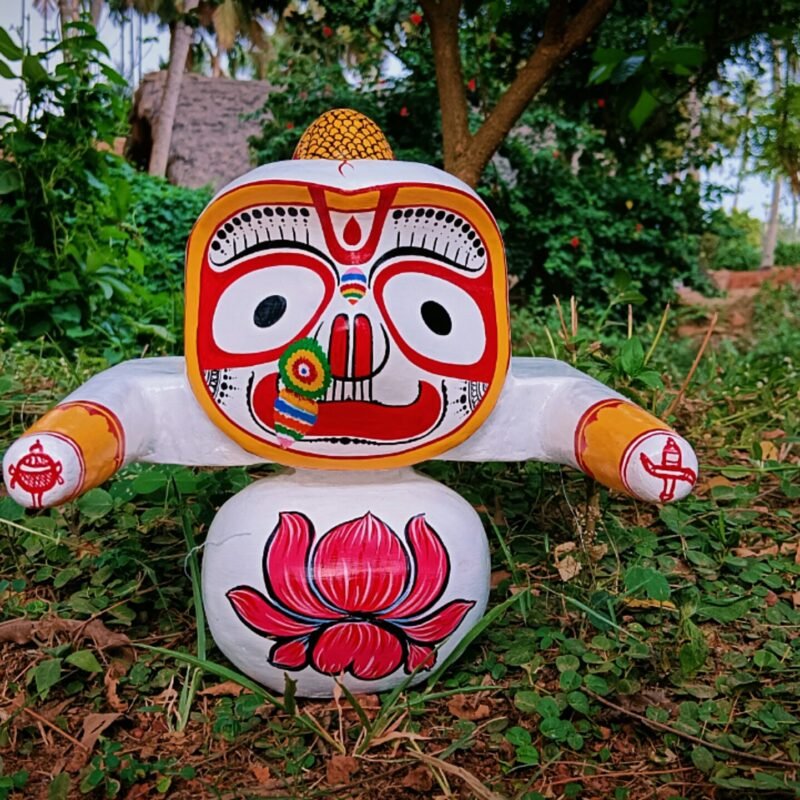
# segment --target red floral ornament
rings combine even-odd
[[[280,669],[299,670],[309,666],[324,674],[336,675],[345,671],[362,680],[379,680],[402,666],[407,674],[420,667],[430,668],[437,662],[434,647],[452,634],[475,602],[456,599],[433,611],[446,587],[450,568],[448,555],[438,534],[426,523],[424,513],[411,518],[405,528],[406,545],[392,529],[371,513],[334,527],[317,540],[311,521],[300,512],[283,512],[264,549],[264,577],[268,595],[246,585],[226,592],[236,614],[254,633],[276,639],[267,660]]]
[[[474,92],[476,89],[477,84],[475,78],[471,78],[468,82],[467,84],[467,88],[470,92]]]

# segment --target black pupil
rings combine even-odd
[[[442,336],[448,335],[452,329],[452,321],[450,316],[446,309],[437,302],[429,300],[423,303],[421,307],[421,315],[424,322],[433,333]]]
[[[253,318],[255,325],[261,328],[266,328],[271,326],[278,322],[285,313],[287,305],[286,299],[282,296],[278,295],[272,295],[265,298],[259,303],[254,312]]]

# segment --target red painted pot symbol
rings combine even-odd
[[[43,494],[58,485],[62,485],[64,480],[61,474],[63,467],[61,462],[55,460],[45,452],[38,438],[26,454],[14,465],[9,466],[9,474],[11,478],[9,488],[13,489],[17,485],[32,496],[34,508],[41,508]]]

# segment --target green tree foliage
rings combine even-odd
[[[697,242],[704,223],[695,182],[666,182],[664,159],[645,160],[641,149],[633,159],[605,127],[606,90],[587,87],[588,72],[577,80],[574,92],[550,93],[524,115],[486,171],[478,188],[499,221],[507,246],[510,272],[520,279],[522,291],[543,296],[576,294],[587,304],[605,305],[611,282],[642,290],[638,298],[657,304],[671,293],[674,282],[691,278],[697,267]],[[334,4],[327,4],[325,15],[296,12],[282,20],[276,39],[278,49],[270,78],[279,88],[266,103],[262,135],[252,142],[258,163],[290,158],[301,132],[320,114],[332,107],[353,107],[373,118],[385,130],[397,158],[441,165],[441,139],[433,60],[423,18],[413,7],[363,9],[352,26]],[[505,16],[489,3],[468,8],[462,37],[467,91],[475,124],[501,93],[514,72],[515,60],[535,36],[531,17],[518,8]],[[395,59],[391,78],[383,77],[387,52]],[[584,96],[576,107],[570,94]]]

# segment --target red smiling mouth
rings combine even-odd
[[[317,419],[309,435],[314,438],[361,439],[391,443],[415,438],[430,431],[442,420],[444,406],[443,397],[431,383],[420,381],[417,397],[411,403],[401,406],[383,405],[374,401],[345,400],[335,401],[319,401]],[[278,395],[278,374],[274,373],[262,378],[252,391],[252,410],[256,417],[272,431],[274,428],[274,405]]]

